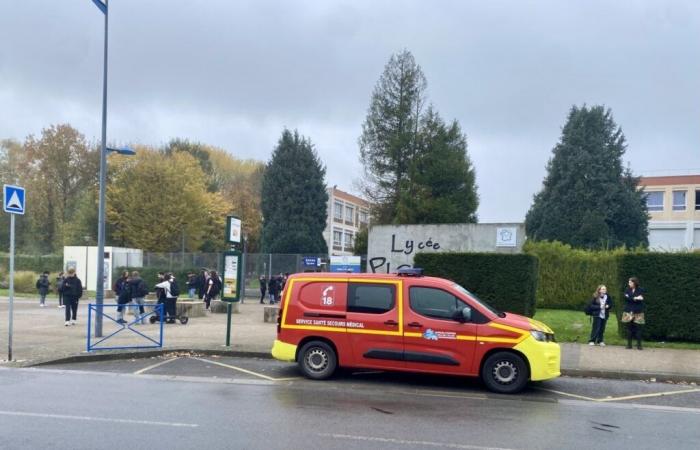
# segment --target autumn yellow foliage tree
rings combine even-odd
[[[213,251],[224,249],[225,217],[232,212],[230,204],[219,192],[207,192],[208,180],[196,159],[188,153],[178,152],[166,156],[163,152],[146,147],[137,147],[136,156],[126,157],[115,155],[110,157],[110,179],[107,190],[107,218],[110,225],[112,239],[115,244],[161,252],[176,251],[181,248],[181,241],[184,231],[186,251],[200,250]]]

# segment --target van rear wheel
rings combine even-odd
[[[516,354],[508,352],[499,352],[489,356],[481,368],[481,377],[487,388],[497,393],[512,394],[519,392],[525,387],[529,379],[529,372],[528,367],[523,358]]]
[[[321,341],[311,341],[303,346],[299,354],[299,365],[302,372],[306,377],[317,380],[326,379],[333,375],[337,367],[337,355],[331,346]]]

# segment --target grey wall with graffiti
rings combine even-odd
[[[491,223],[487,224],[453,224],[431,225],[389,225],[371,226],[369,234],[367,272],[384,273],[394,272],[400,268],[412,267],[414,257],[417,252],[488,252],[521,253],[525,237],[525,229],[523,223]]]

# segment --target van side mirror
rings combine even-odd
[[[457,320],[462,323],[471,322],[472,312],[471,308],[467,306],[465,306],[465,307],[458,311],[457,314]]]

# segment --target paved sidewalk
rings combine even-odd
[[[700,351],[694,350],[661,349],[629,350],[618,346],[596,347],[580,344],[562,343],[562,369],[565,374],[583,376],[597,376],[614,378],[647,379],[700,382]],[[87,354],[86,349],[87,315],[87,301],[81,301],[77,326],[65,327],[63,319],[64,310],[56,307],[55,299],[45,308],[40,308],[36,299],[15,299],[13,351],[16,365],[30,365],[51,360],[75,356],[101,355],[108,352],[103,351]],[[226,314],[209,313],[204,317],[191,318],[187,325],[175,324],[164,326],[164,349],[191,350],[214,352],[232,351],[241,353],[268,354],[276,334],[276,324],[263,322],[263,306],[254,299],[248,299],[240,308],[240,313],[233,315],[232,325],[231,348],[225,347],[226,323]],[[0,364],[7,364],[7,298],[0,299]],[[145,325],[138,330],[146,330],[153,336],[158,326]],[[105,335],[109,331],[106,324]]]

